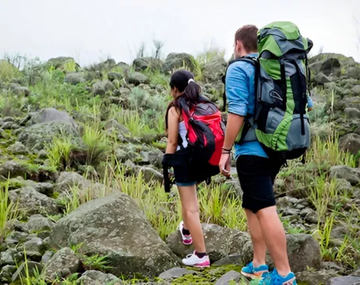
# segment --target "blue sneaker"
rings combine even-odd
[[[264,278],[262,278],[258,284],[259,285],[297,285],[296,278],[294,274],[292,272],[287,275],[289,276],[284,277],[280,276],[275,268],[272,273],[267,274]]]
[[[266,275],[268,272],[268,266],[266,265],[262,265],[258,267],[254,268],[253,263],[251,262],[241,269],[241,273],[243,276],[248,277],[252,279],[256,279],[261,277],[265,277],[265,273]]]

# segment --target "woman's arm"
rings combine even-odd
[[[166,153],[175,153],[178,143],[179,122],[179,115],[175,107],[171,107],[168,113],[168,140],[166,149]]]

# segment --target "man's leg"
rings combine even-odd
[[[267,247],[274,262],[275,267],[280,275],[286,277],[291,271],[288,259],[287,250],[287,242],[285,232],[276,210],[276,206],[272,206],[258,211],[256,215],[259,220],[262,233]]]
[[[253,263],[254,267],[258,267],[265,264],[266,252],[266,245],[262,232],[258,218],[253,212],[247,209],[245,209],[246,214],[247,218],[248,228],[250,232],[251,237],[253,246]]]

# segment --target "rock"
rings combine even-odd
[[[20,277],[27,276],[28,273],[30,278],[31,277],[36,276],[36,272],[41,272],[42,270],[42,266],[40,263],[31,261],[27,261],[25,264],[25,262],[20,265],[17,270],[13,275],[12,278],[12,282],[14,282],[20,278]]]
[[[80,262],[74,252],[69,248],[65,247],[56,252],[54,256],[49,260],[45,269],[45,276],[48,282],[52,282],[58,278],[66,277],[78,271],[80,266]]]
[[[331,167],[330,172],[330,177],[333,178],[337,178],[344,179],[351,183],[351,185],[356,186],[359,182],[360,184],[360,169],[352,168],[349,167],[344,165],[339,165],[341,166],[335,166]]]
[[[336,182],[338,192],[342,194],[350,191],[350,192],[352,191],[352,187],[349,181],[348,181],[344,179],[337,179]]]
[[[138,72],[134,72],[129,74],[127,79],[130,84],[135,84],[133,85],[137,86],[141,84],[149,84],[150,82],[149,78],[145,75],[141,73]]]
[[[80,73],[80,72],[78,73],[70,73],[66,74],[64,81],[65,83],[73,85],[77,85],[77,84],[86,82],[84,73]]]
[[[331,81],[327,76],[320,72],[321,73],[318,73],[315,77],[315,81],[319,84],[323,84],[331,82]]]
[[[160,274],[159,277],[160,279],[167,280],[175,279],[181,277],[185,275],[191,275],[196,273],[196,271],[190,270],[183,268],[176,267],[166,271]]]
[[[115,285],[119,285],[124,284],[117,277],[111,274],[106,274],[102,272],[93,270],[89,270],[91,271],[86,271],[77,281],[79,285],[99,285],[108,284]]]
[[[352,133],[350,133],[340,138],[339,142],[339,146],[341,150],[347,151],[355,155],[357,155],[360,151],[360,135]]]
[[[360,85],[357,85],[353,87],[351,91],[352,91],[353,95],[357,96],[360,95]]]
[[[148,183],[152,181],[164,182],[163,181],[163,174],[156,170],[150,167],[136,167],[135,172],[137,174],[139,174],[141,171],[144,180]]]
[[[241,263],[244,264],[253,257],[251,250],[252,246],[250,236],[246,233],[234,229],[226,228],[213,224],[202,224],[206,246],[211,262],[213,263],[232,254],[240,254],[241,258]],[[180,257],[183,257],[188,254],[192,253],[194,249],[193,246],[187,246],[183,245],[179,231],[177,231],[168,236],[166,241],[171,250]]]
[[[112,82],[107,80],[103,80],[95,83],[92,88],[92,91],[94,95],[98,95],[102,96],[107,94],[107,92],[111,92],[115,90],[116,87],[115,86]]]
[[[326,284],[326,283],[330,278],[338,276],[336,272],[331,270],[323,270],[319,271],[315,271],[315,272],[310,271],[306,271],[298,273],[296,275],[297,282],[301,284],[303,283],[309,285],[313,285]]]
[[[59,209],[55,200],[44,195],[38,192],[34,189],[30,187],[25,187],[17,190],[11,191],[10,190],[9,197],[13,203],[18,203],[18,207],[19,211],[24,212],[28,215],[38,214],[49,215],[55,215],[59,213]]]
[[[99,254],[101,257],[107,255],[108,266],[110,266],[109,272],[118,276],[122,274],[127,276],[132,275],[136,272],[149,277],[155,276],[177,265],[177,259],[166,245],[160,238],[146,219],[143,213],[132,199],[123,193],[119,192],[100,199],[94,200],[82,205],[67,216],[59,220],[53,229],[51,237],[51,241],[54,246],[68,246],[83,243],[81,250],[83,254]]]
[[[58,58],[53,58],[49,59],[47,63],[45,64],[45,68],[48,69],[52,66],[56,69],[58,69],[64,71],[75,71],[79,70],[80,67],[75,61],[72,57],[56,57]],[[68,70],[68,68],[67,66],[75,67],[75,70]]]
[[[305,221],[312,224],[317,224],[319,220],[318,213],[313,210],[309,211],[305,217]]]
[[[196,67],[196,61],[195,61],[193,56],[189,54],[185,53],[170,53],[167,57],[163,65],[163,72],[166,73],[171,73],[175,70],[183,67],[187,67],[190,71],[194,71]]]
[[[54,255],[54,252],[50,251],[46,251],[43,255],[41,261],[42,264],[46,265],[51,259]]]
[[[23,177],[27,174],[28,170],[27,166],[23,163],[21,163],[17,161],[9,160],[11,161],[6,161],[5,163],[0,165],[0,175],[4,176],[5,177],[15,177],[19,176]]]
[[[71,124],[60,120],[56,121],[51,121],[49,122],[36,124],[26,128],[26,129],[19,134],[18,139],[19,141],[32,150],[39,150],[43,149],[45,144],[48,144],[52,142],[54,138],[59,137],[67,137],[71,138],[74,145],[81,145],[81,139],[77,129]]]
[[[205,62],[203,73],[202,72],[205,82],[208,82],[221,81],[221,76],[225,74],[226,66],[227,68],[227,63],[224,58],[219,56],[206,63]]]
[[[54,225],[54,223],[48,218],[44,217],[40,215],[32,215],[29,219],[26,225],[26,227],[30,233],[46,231],[51,231],[51,230]]]
[[[12,277],[14,273],[15,273],[17,269],[16,266],[8,265],[7,265],[3,267],[0,273],[0,282],[4,282],[1,284],[10,283],[12,281]]]
[[[359,276],[360,278],[360,267],[357,268],[359,269],[356,269],[352,275],[357,276]]]
[[[14,256],[17,253],[15,249],[9,248],[11,249],[9,249],[5,251],[1,252],[0,257],[0,266],[11,265],[15,265]]]
[[[24,247],[27,253],[28,252],[41,252],[43,248],[43,243],[42,239],[38,238],[39,237],[35,237],[30,240],[24,243]]]
[[[138,58],[134,60],[133,64],[135,71],[141,71],[150,70],[152,71],[161,70],[163,62],[162,64],[162,60],[149,57],[145,57],[141,58]]]
[[[12,245],[25,242],[27,239],[29,235],[26,233],[14,231],[13,232],[9,234],[5,240],[5,243],[10,246],[11,245]]]
[[[108,132],[115,131],[118,135],[125,136],[130,136],[131,134],[131,132],[123,125],[119,123],[114,119],[111,119],[106,123],[104,127]]]
[[[10,85],[10,89],[12,92],[14,94],[18,96],[28,96],[30,95],[30,91],[28,87],[24,87],[20,85],[15,83],[11,83]]]
[[[215,284],[216,285],[227,285],[234,284],[231,282],[235,282],[237,285],[239,281],[243,278],[242,277],[240,273],[233,270],[231,270],[225,274],[220,278],[219,278]]]
[[[123,79],[123,75],[121,73],[117,72],[109,72],[108,75],[108,79],[113,82],[113,81],[117,80],[119,81]]]
[[[214,266],[234,265],[241,265],[241,261],[242,259],[240,254],[231,254],[217,261],[212,264]]]
[[[16,154],[20,154],[25,155],[29,153],[28,149],[20,142],[15,142],[14,144],[9,146],[9,147],[6,149],[10,152],[16,155]]]
[[[356,108],[346,107],[348,108],[345,108],[344,112],[347,118],[350,119],[356,118],[360,119],[360,110]]]
[[[346,78],[357,79],[355,80],[360,80],[360,67],[356,66],[352,67],[350,67],[347,72],[346,77]]]
[[[158,168],[162,168],[162,166],[163,152],[158,149],[154,148],[148,151],[141,151],[140,153],[141,159],[142,160],[137,162],[141,165],[145,164],[145,165],[149,164],[154,166]]]
[[[344,277],[335,277],[330,279],[326,284],[327,285],[358,285],[360,281],[360,277],[354,276],[346,276]]]

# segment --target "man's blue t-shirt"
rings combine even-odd
[[[255,99],[255,69],[253,65],[245,61],[237,61],[230,65],[227,71],[225,81],[226,91],[226,95],[228,102],[228,112],[234,114],[245,117],[249,114],[254,115]],[[268,157],[258,141],[252,141],[250,142],[243,142],[241,145],[237,143],[235,145],[235,158],[241,155],[253,155],[267,158]],[[256,53],[247,55],[250,57],[257,57]]]

